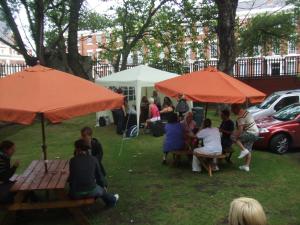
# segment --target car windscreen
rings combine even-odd
[[[269,96],[260,104],[256,106],[261,109],[266,109],[270,107],[280,96],[281,95],[273,94]]]
[[[276,113],[273,117],[278,120],[285,121],[287,121],[295,119],[300,113],[300,105],[298,104],[294,104],[289,106],[288,106]]]

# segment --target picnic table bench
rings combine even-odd
[[[224,159],[226,158],[226,154],[216,155],[212,155],[202,154],[195,152],[191,150],[180,150],[176,151],[173,151],[173,158],[175,162],[176,165],[178,158],[179,157],[183,155],[191,156],[195,156],[200,160],[201,164],[207,171],[209,176],[211,177],[212,175],[213,159]]]
[[[34,160],[22,174],[11,178],[11,181],[15,181],[11,189],[11,191],[16,193],[14,200],[14,202],[5,206],[7,212],[1,224],[7,224],[16,211],[23,210],[36,210],[43,209],[66,208],[73,216],[78,224],[83,225],[88,225],[89,223],[86,217],[79,207],[81,206],[94,204],[96,200],[92,198],[77,200],[70,199],[65,188],[69,175],[69,167],[68,160],[52,160],[46,161],[48,167],[48,171],[46,174],[45,171],[44,160]],[[25,197],[31,192],[35,192],[36,191],[46,191],[48,197],[46,202],[24,202]],[[49,193],[51,192],[55,195],[56,199],[51,201],[49,199]]]

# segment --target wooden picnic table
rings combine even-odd
[[[87,219],[82,212],[79,207],[83,205],[93,204],[95,201],[95,199],[91,199],[73,200],[69,198],[65,187],[67,183],[69,175],[69,165],[68,160],[50,160],[46,161],[48,169],[47,174],[45,171],[45,160],[34,160],[22,174],[18,176],[15,176],[11,179],[16,181],[15,182],[11,189],[11,191],[16,193],[14,200],[14,202],[6,207],[8,212],[1,224],[6,224],[6,220],[15,212],[21,210],[34,210],[41,209],[62,208],[66,208],[74,217],[79,224],[84,225],[89,224]],[[35,192],[36,191],[46,191],[47,195],[51,192],[55,195],[56,199],[51,201],[49,199],[49,195],[46,202],[24,202],[26,195],[31,192]]]

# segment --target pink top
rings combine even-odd
[[[153,118],[160,117],[160,113],[158,108],[155,104],[151,104],[150,107],[150,118]]]

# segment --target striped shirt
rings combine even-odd
[[[251,133],[256,135],[257,134],[259,133],[259,130],[254,119],[251,114],[247,111],[245,111],[242,115],[237,118],[237,125],[239,126],[243,126],[243,131]]]

